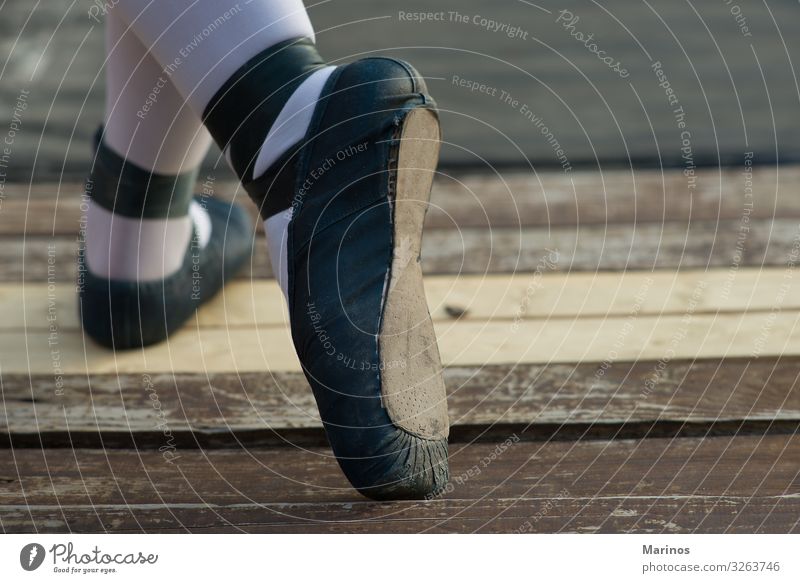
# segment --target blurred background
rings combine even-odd
[[[308,3],[322,54],[332,61],[352,59],[367,54],[389,54],[411,59],[426,78],[443,112],[446,145],[442,167],[587,168],[614,166],[741,165],[745,152],[752,152],[756,164],[800,159],[800,126],[798,81],[794,69],[800,41],[800,20],[796,1],[714,0],[608,0],[602,1],[452,0],[391,2],[384,0],[342,0]],[[20,91],[29,91],[29,107],[15,145],[7,179],[21,181],[81,178],[86,171],[91,135],[103,115],[103,36],[101,0],[49,0],[45,2],[5,0],[0,7],[0,69],[3,115],[8,120]],[[682,159],[682,131],[689,130],[689,156]],[[674,111],[680,106],[685,116],[680,121]],[[420,23],[420,13],[434,13]]]

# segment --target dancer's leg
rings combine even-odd
[[[283,41],[304,37],[314,41],[314,32],[301,0],[255,0],[249,3],[227,0],[174,0],[167,3],[148,0],[122,0],[115,9],[128,22],[150,51],[156,56],[175,85],[198,115],[208,114],[209,104],[222,87],[250,60]],[[259,95],[246,95],[237,103],[238,95],[225,100],[234,112],[222,111],[222,105],[212,115],[221,119],[220,126],[227,126],[215,136],[241,180],[246,183],[260,177],[304,136],[323,85],[334,68],[323,66],[320,60],[285,77],[285,86],[264,84]],[[286,236],[291,214],[288,209],[291,192],[285,192],[286,204],[272,207],[264,221],[271,263],[285,294],[287,277]],[[254,110],[260,107],[273,110],[260,117]],[[242,92],[233,86],[232,92]]]
[[[146,212],[137,192],[133,201],[123,200],[125,192],[117,189],[89,203],[86,248],[88,268],[96,275],[114,279],[143,281],[161,279],[177,271],[182,264],[194,227],[200,246],[204,247],[210,236],[210,221],[202,205],[190,201],[194,186],[192,179],[177,180],[178,175],[192,176],[200,165],[212,140],[198,116],[189,108],[155,59],[146,50],[139,40],[112,11],[106,22],[107,63],[106,68],[106,109],[100,159],[105,151],[125,162],[128,169],[139,168],[141,176],[147,177],[150,172],[170,178],[141,184],[141,191],[146,190],[146,207],[162,206],[163,213]]]
[[[98,342],[116,348],[138,347],[163,340],[170,332],[184,323],[201,303],[214,295],[249,256],[252,230],[245,210],[211,198],[192,199],[197,172],[212,139],[196,113],[188,107],[164,70],[113,10],[107,17],[107,85],[104,130],[97,141],[86,193],[90,196],[84,252],[79,258],[80,314],[85,331]]]
[[[159,3],[146,0],[119,0],[118,10],[164,67],[170,68],[175,85],[202,119],[262,214],[271,243],[284,242],[277,264],[289,266],[281,278],[288,301],[292,336],[302,367],[312,387],[331,446],[348,478],[362,493],[377,498],[422,497],[438,491],[447,481],[447,414],[439,353],[425,298],[419,259],[423,220],[439,149],[439,125],[435,107],[423,81],[409,64],[386,58],[364,59],[339,68],[327,67],[313,46],[313,34],[300,0],[254,0],[246,4],[217,0],[179,0]]]

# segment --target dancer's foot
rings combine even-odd
[[[423,289],[420,253],[423,222],[438,158],[440,133],[437,113],[423,81],[409,64],[386,58],[369,58],[336,69],[323,89],[307,134],[295,155],[266,178],[269,184],[285,167],[294,167],[296,188],[287,238],[288,299],[294,345],[314,393],[331,446],[345,474],[359,491],[374,499],[421,498],[440,492],[448,480],[447,444],[448,426],[445,392],[438,348]]]
[[[117,349],[135,348],[160,342],[192,316],[198,307],[217,293],[228,279],[243,266],[251,252],[252,226],[248,215],[241,207],[205,197],[190,198],[196,173],[178,176],[157,175],[126,162],[99,142],[90,183],[90,206],[87,247],[79,256],[79,308],[82,325],[87,334],[100,344]]]
[[[438,349],[424,294],[419,258],[422,226],[439,151],[439,126],[435,107],[420,76],[407,63],[385,58],[369,58],[341,67],[327,66],[308,37],[284,41],[253,57],[225,82],[203,111],[203,121],[229,161],[263,217],[274,270],[288,299],[292,334],[297,353],[314,393],[331,446],[346,475],[359,491],[373,498],[420,498],[438,492],[447,482],[447,410]]]

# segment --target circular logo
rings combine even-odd
[[[20,553],[20,563],[23,569],[27,571],[33,571],[40,567],[45,558],[45,550],[43,546],[37,543],[30,543],[23,547]]]

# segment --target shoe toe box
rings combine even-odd
[[[416,436],[396,427],[384,432],[383,443],[377,447],[365,446],[364,450],[370,454],[350,457],[343,456],[339,458],[339,462],[347,478],[358,491],[365,496],[375,500],[430,499],[441,493],[448,482],[449,476],[447,439],[432,440]]]

